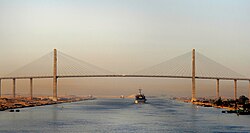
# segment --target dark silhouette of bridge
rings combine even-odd
[[[13,84],[12,91],[14,99],[16,95],[16,79],[30,79],[30,97],[32,100],[33,94],[33,79],[42,78],[53,78],[53,100],[57,101],[57,79],[60,78],[87,77],[125,77],[160,78],[185,78],[192,79],[192,101],[196,101],[196,79],[207,79],[216,80],[216,96],[219,97],[220,80],[234,80],[234,98],[237,99],[237,81],[240,80],[249,81],[249,97],[250,95],[250,79],[220,64],[197,52],[193,48],[193,51],[171,59],[162,63],[156,65],[131,74],[118,74],[104,69],[80,60],[65,54],[54,49],[54,51],[24,66],[23,67],[4,76],[0,77],[0,93],[1,91],[1,80],[13,79]]]

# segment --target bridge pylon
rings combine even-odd
[[[196,77],[195,68],[196,68],[195,65],[195,49],[193,49],[192,52],[192,97],[191,102],[195,102],[197,100],[196,97],[196,86],[195,75]]]
[[[54,53],[53,64],[53,101],[57,101],[57,77],[58,79],[57,74],[57,51],[58,50],[54,49]]]

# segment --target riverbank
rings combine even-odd
[[[90,100],[94,98],[90,97],[92,98],[86,97],[77,97],[71,96],[73,97],[60,97],[59,96],[58,101],[53,101],[51,98],[47,97],[35,97],[32,99],[23,97],[13,98],[0,98],[0,111],[5,111],[5,110],[21,108],[31,107],[40,106],[56,104],[66,103],[73,102],[81,101],[86,100]]]
[[[237,109],[242,106],[236,105],[235,104],[235,103],[228,104],[223,106],[224,105],[220,105],[220,106],[215,104],[215,101],[217,100],[211,99],[205,99],[203,98],[202,100],[198,100],[194,102],[193,103],[190,99],[186,98],[175,98],[173,99],[181,102],[189,103],[199,106],[206,107],[210,107],[222,109],[233,111],[237,110]]]
[[[176,100],[184,102],[191,103],[198,106],[209,107],[213,107],[215,108],[226,109],[221,112],[224,113],[236,113],[238,115],[250,115],[250,106],[249,99],[243,95],[239,97],[240,98],[235,100],[231,99],[223,99],[219,98],[217,99],[213,99],[199,98],[195,101],[191,101],[190,98],[173,98]]]
[[[219,106],[213,103],[211,103],[207,101],[201,101],[191,102],[191,101],[189,102],[198,106],[208,107],[212,107],[221,109],[232,110],[236,110],[236,108],[231,106]]]

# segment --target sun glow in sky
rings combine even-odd
[[[208,1],[190,0],[125,0],[29,0],[0,0],[0,76],[4,75],[34,60],[51,51],[55,48],[63,52],[106,69],[119,73],[131,73],[165,61],[171,58],[187,52],[194,48],[201,53],[218,62],[250,78],[250,56],[249,52],[250,48],[250,41],[249,37],[250,25],[250,1],[246,0],[212,0]],[[123,81],[112,79],[103,84],[108,84],[106,88],[125,88],[127,87],[136,88],[143,86],[144,80],[139,81],[141,85],[129,85],[132,81]],[[157,80],[159,90],[173,86]],[[106,85],[86,85],[85,88],[102,88]],[[241,88],[247,88],[244,83]],[[99,79],[95,83],[103,82]],[[210,87],[215,87],[212,82]],[[125,93],[132,93],[132,90]],[[152,83],[149,88],[153,86]]]

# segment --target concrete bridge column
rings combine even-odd
[[[30,98],[32,101],[33,97],[33,78],[30,78]]]
[[[234,83],[234,100],[238,99],[237,98],[237,80],[235,78]]]
[[[13,89],[12,90],[13,94],[13,98],[17,97],[16,96],[15,92],[16,94],[16,79],[13,79]]]
[[[219,98],[220,96],[219,91],[219,87],[220,83],[219,85],[219,79],[215,80],[217,81],[216,84],[216,97]]]
[[[250,102],[250,79],[249,82],[249,94],[248,99],[249,97],[249,104]]]
[[[57,101],[57,51],[58,50],[54,49],[54,62],[53,77],[53,100],[56,101]]]
[[[2,90],[1,79],[0,80],[0,99],[2,96]]]
[[[0,99],[2,96],[2,80],[0,78]]]

